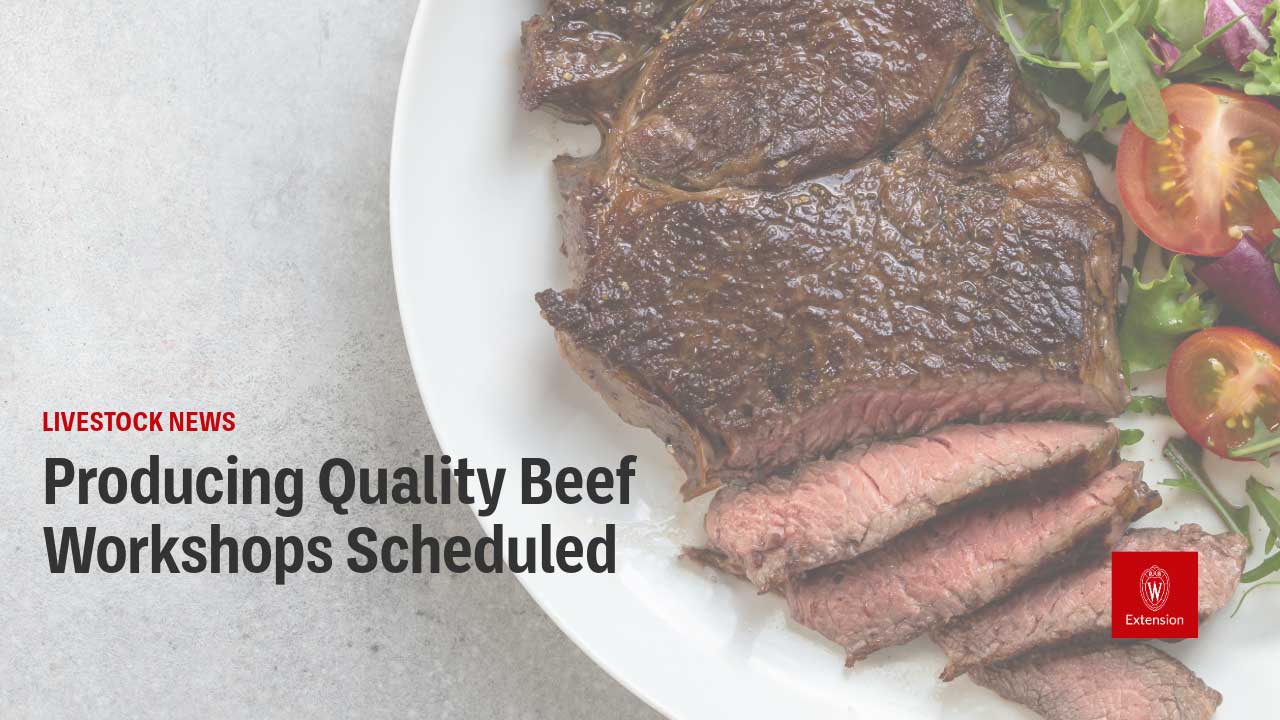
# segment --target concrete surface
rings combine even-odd
[[[655,715],[597,668],[552,625],[510,576],[300,575],[283,588],[255,575],[50,575],[40,527],[96,524],[105,532],[142,533],[153,521],[180,535],[220,521],[228,532],[343,536],[352,523],[314,505],[299,518],[282,521],[265,508],[44,505],[43,458],[63,454],[83,466],[141,464],[152,451],[173,467],[217,464],[234,451],[244,464],[314,466],[339,454],[367,464],[398,464],[437,450],[410,372],[397,317],[387,239],[387,165],[396,84],[415,2],[240,0],[213,2],[6,0],[0,4],[0,479],[0,716],[18,718],[304,718],[641,718]],[[226,435],[71,437],[38,431],[43,409],[234,409],[240,428]],[[465,508],[380,509],[364,511],[357,519],[389,533],[421,519],[442,535],[480,533]]]

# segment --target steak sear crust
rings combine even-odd
[[[605,138],[596,156],[556,160],[564,207],[563,230],[573,287],[536,296],[566,358],[627,422],[650,428],[665,440],[686,474],[687,498],[729,481],[754,481],[798,462],[821,458],[852,442],[917,434],[954,422],[1119,414],[1127,400],[1114,335],[1120,246],[1117,214],[1099,195],[1080,153],[1057,130],[1057,115],[1023,85],[1008,49],[965,0],[698,0],[688,3],[557,0],[525,29],[525,102],[596,122]],[[609,54],[629,58],[602,70]]]

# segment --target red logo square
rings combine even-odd
[[[1194,552],[1112,552],[1112,638],[1198,638],[1198,554]]]

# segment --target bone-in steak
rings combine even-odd
[[[994,487],[1031,481],[1090,478],[1109,466],[1118,441],[1118,433],[1111,425],[1056,422],[952,426],[923,437],[894,442],[879,442],[847,451],[833,459],[806,464],[790,476],[719,490],[704,519],[710,548],[720,552],[761,589],[769,589],[804,571],[855,557],[932,518],[959,501]]]
[[[572,289],[537,296],[567,358],[624,418],[664,437],[687,474],[686,496],[732,479],[756,479],[790,464],[828,454],[851,440],[917,434],[953,421],[1057,415],[1113,415],[1126,403],[1114,338],[1119,228],[1114,210],[1100,199],[1080,153],[1056,130],[1056,115],[1023,85],[1008,50],[965,0],[706,0],[640,3],[618,0],[554,0],[546,14],[526,24],[524,101],[553,104],[563,115],[594,120],[605,135],[600,152],[589,158],[557,160]]]
[[[1140,480],[1141,464],[1125,463],[1090,480],[1043,495],[1014,496],[951,514],[905,534],[880,549],[846,562],[822,567],[788,583],[786,594],[793,619],[845,647],[849,665],[881,648],[904,643],[952,619],[971,612],[1007,594],[1042,569],[1097,540],[1112,544],[1130,521],[1159,505],[1159,496]]]
[[[1173,657],[1146,645],[1102,643],[1093,645],[1059,647],[1034,653],[997,666],[976,668],[969,674],[977,683],[993,690],[1007,699],[1027,706],[1049,720],[1205,720],[1212,717],[1223,697]]]
[[[1024,589],[973,614],[953,621],[933,633],[934,640],[947,652],[949,663],[942,676],[949,680],[976,666],[997,663],[1038,647],[1056,644],[1079,636],[1104,635],[1111,629],[1111,563],[1109,554],[1074,570]],[[1198,590],[1199,614],[1203,619],[1222,608],[1233,597],[1243,569],[1248,545],[1244,537],[1233,533],[1211,535],[1192,523],[1175,531],[1159,528],[1130,530],[1112,549],[1127,552],[1198,552]]]

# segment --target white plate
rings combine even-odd
[[[619,525],[619,571],[613,575],[518,575],[534,598],[571,638],[622,683],[663,713],[673,718],[758,717],[1026,718],[1032,715],[961,679],[947,685],[934,679],[943,665],[941,653],[924,641],[884,651],[847,672],[837,647],[787,622],[779,599],[756,596],[748,587],[676,560],[681,544],[698,541],[705,501],[683,506],[678,500],[679,470],[653,435],[620,422],[562,361],[532,298],[536,291],[568,285],[556,219],[560,204],[553,186],[551,159],[560,152],[589,153],[597,143],[594,130],[559,124],[543,113],[524,113],[517,104],[519,23],[539,10],[543,0],[424,0],[415,22],[401,80],[392,154],[391,233],[400,309],[412,365],[443,450],[479,465],[508,467],[516,474],[521,456],[544,456],[559,466],[615,465],[623,454],[639,454],[639,469],[630,506],[522,506],[514,486],[494,517],[480,519],[487,530],[502,522],[508,535],[536,535],[541,523],[550,523],[557,534],[597,535],[606,521]],[[1202,640],[1166,646],[1227,697],[1219,718],[1261,718],[1280,669],[1280,591],[1256,593],[1236,618],[1217,617],[1204,628]],[[1166,525],[1195,520],[1216,531],[1220,524],[1196,499],[1166,488],[1166,506],[1145,522]],[[1172,474],[1157,454],[1172,427],[1170,421],[1142,419],[1121,424],[1147,428],[1149,436],[1129,454],[1148,461],[1151,484]],[[1238,501],[1245,468],[1216,463],[1211,467]],[[539,672],[555,683],[555,667],[512,669]]]

